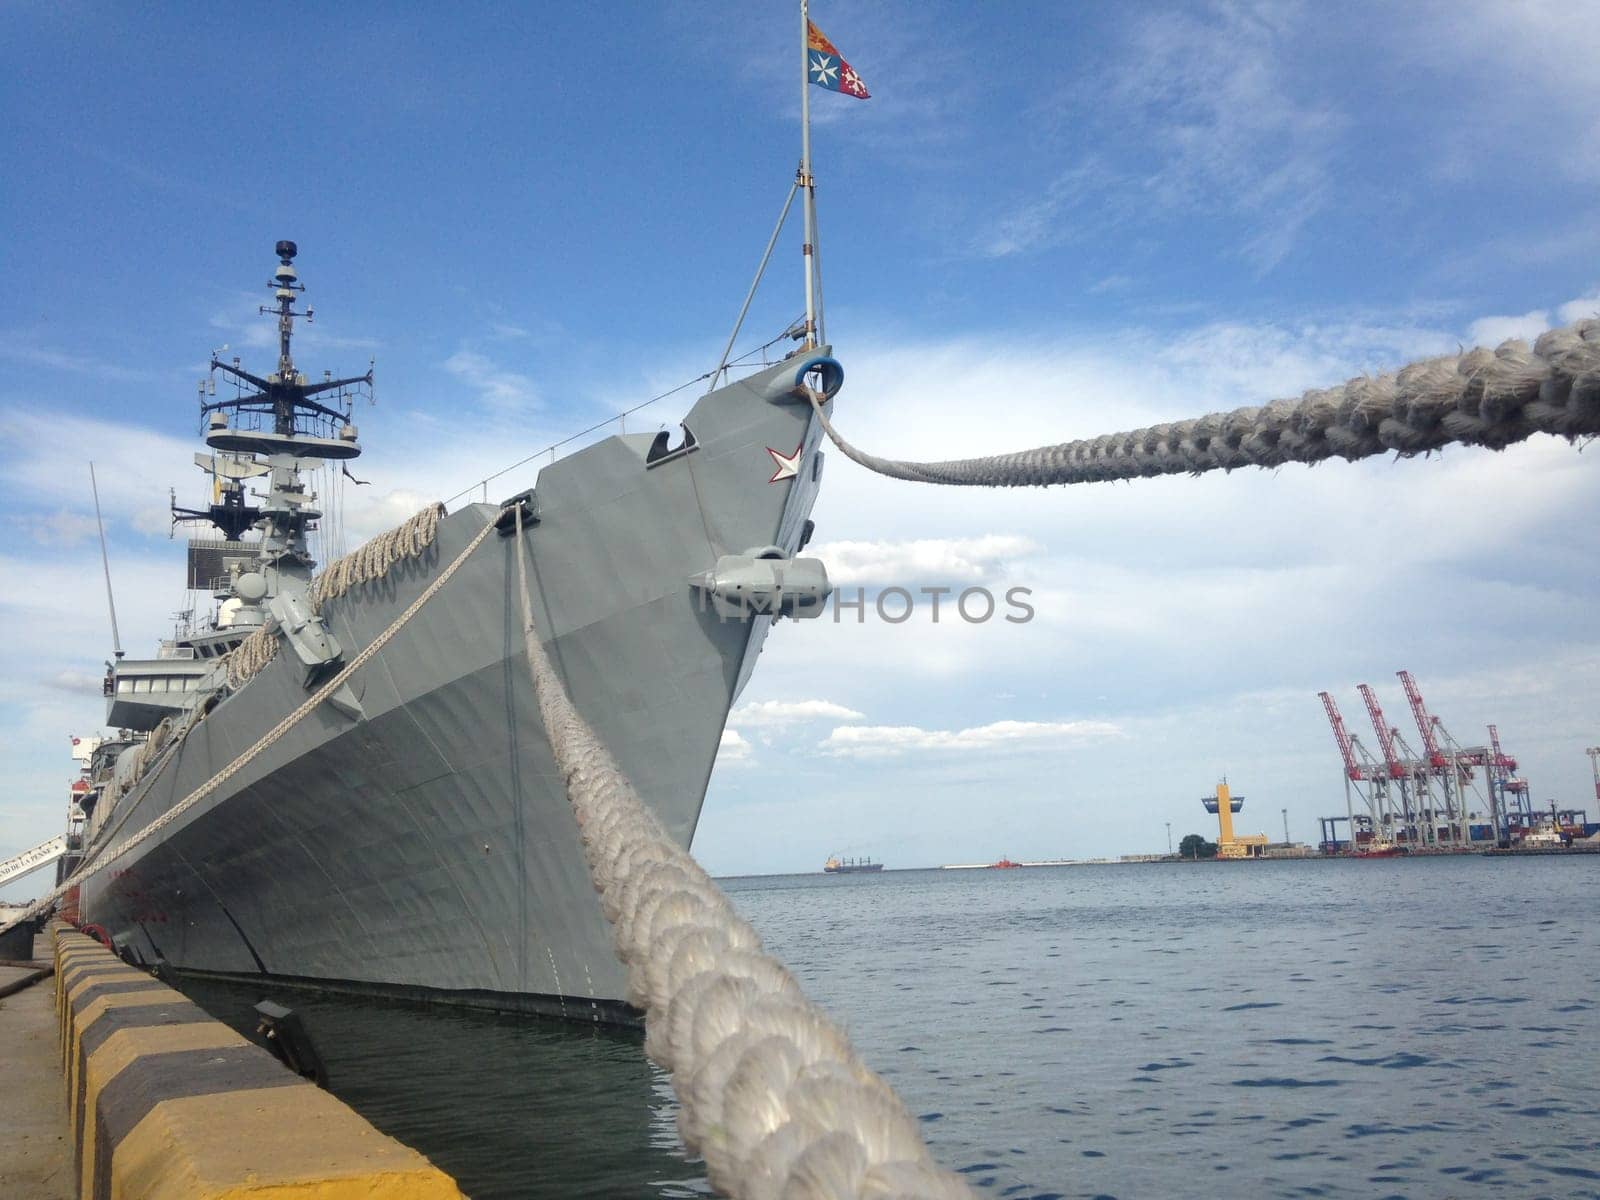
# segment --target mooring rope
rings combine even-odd
[[[132,835],[86,860],[72,876],[15,918],[19,921],[41,914],[92,871],[101,870],[174,822],[290,732],[297,724],[335,693],[358,670],[366,664],[435,596],[493,530],[500,514],[496,514],[412,603],[389,626],[313,694],[238,757],[167,811]]]
[[[917,462],[883,458],[857,449],[833,428],[821,394],[807,390],[826,433],[843,454],[870,470],[896,479],[945,485],[997,487],[1043,486],[1322,461],[1333,457],[1352,461],[1391,450],[1407,457],[1457,443],[1501,449],[1541,432],[1575,440],[1600,434],[1600,320],[1587,320],[1542,334],[1531,351],[1525,342],[1510,339],[1493,351],[1481,348],[1411,364],[1394,373],[1354,378],[1338,388],[1305,391],[1299,398],[1006,454],[936,462]]]
[[[236,691],[272,662],[276,656],[280,640],[276,623],[270,619],[250,634],[223,659],[227,672],[227,686]]]
[[[430,504],[397,527],[375,537],[355,550],[331,563],[319,573],[311,588],[310,597],[313,607],[319,611],[326,601],[340,597],[353,587],[383,577],[395,565],[404,559],[420,557],[435,540],[439,523],[445,511],[443,504]]]
[[[669,1072],[681,1105],[680,1130],[686,1146],[704,1156],[712,1185],[727,1196],[757,1200],[840,1200],[852,1198],[941,1200],[973,1196],[963,1181],[934,1164],[916,1124],[892,1089],[857,1057],[844,1034],[812,1003],[780,961],[762,952],[759,937],[689,854],[675,843],[640,800],[626,776],[571,702],[534,629],[520,506],[517,508],[517,558],[526,651],[540,715],[580,830],[591,875],[627,974],[628,1000],[646,1013],[646,1052]]]

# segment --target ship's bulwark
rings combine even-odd
[[[176,970],[279,977],[450,1002],[608,1020],[622,1014],[623,975],[588,876],[574,822],[540,722],[523,652],[513,538],[493,536],[480,545],[452,580],[350,684],[364,714],[356,719],[326,703],[174,826],[84,882],[82,919],[105,926],[126,954]],[[728,710],[759,652],[768,621],[721,621],[688,581],[724,556],[772,544],[794,553],[816,492],[818,431],[806,401],[768,398],[769,383],[795,375],[798,359],[703,397],[686,419],[698,448],[646,469],[652,434],[613,437],[543,470],[536,485],[539,523],[527,531],[536,623],[574,701],[674,837],[690,842]],[[216,708],[103,828],[101,841],[135,832],[236,758],[307,696],[295,656],[281,652],[262,673]],[[380,634],[498,511],[480,503],[448,516],[427,554],[325,605],[325,617],[349,656]],[[774,450],[786,456],[804,445],[803,467],[796,479],[771,482]]]

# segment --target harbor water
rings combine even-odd
[[[721,881],[737,905],[918,1116],[938,1158],[991,1196],[1600,1197],[1600,855],[1578,857],[1170,864],[747,878]],[[677,1142],[672,1092],[633,1036],[488,1015],[415,1008],[341,996],[179,981],[219,1017],[248,1030],[255,1001],[268,997],[300,1010],[329,1069],[332,1089],[381,1128],[431,1155],[473,1198],[708,1195],[702,1171]]]

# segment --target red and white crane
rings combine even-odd
[[[1337,705],[1330,693],[1324,691],[1317,693],[1324,705],[1327,716],[1340,751],[1345,770],[1347,782],[1364,780],[1365,776],[1361,767],[1356,761],[1350,738]]]
[[[1487,808],[1498,839],[1503,823],[1498,798],[1491,787],[1489,796],[1485,799],[1474,781],[1473,766],[1487,766],[1491,756],[1487,747],[1465,748],[1458,744],[1439,719],[1428,712],[1419,688],[1408,670],[1397,671],[1422,737],[1429,764],[1442,785],[1445,815],[1454,836],[1464,843],[1470,841],[1470,814],[1467,793],[1469,789]]]
[[[1426,765],[1403,759],[1397,751],[1398,730],[1388,723],[1374,690],[1363,682],[1357,689],[1364,702],[1377,737],[1387,777],[1399,791],[1398,812],[1391,814],[1391,825],[1395,816],[1399,817],[1400,829],[1391,831],[1391,837],[1410,846],[1433,840],[1431,828],[1419,823],[1418,805],[1413,804],[1419,781],[1428,798],[1427,809],[1432,809],[1431,790],[1428,786]],[[1408,758],[1411,752],[1406,748]]]
[[[1489,733],[1491,754],[1488,763],[1491,788],[1498,792],[1502,810],[1509,814],[1515,810],[1522,819],[1522,824],[1532,827],[1533,818],[1528,781],[1514,774],[1518,766],[1517,759],[1503,752],[1496,724],[1490,724],[1487,728]]]
[[[1418,686],[1408,670],[1401,670],[1396,673],[1401,681],[1422,739],[1429,763],[1434,768],[1446,767],[1446,759],[1438,745],[1434,730],[1434,722],[1427,710]]]
[[[1377,737],[1389,778],[1396,780],[1406,780],[1409,768],[1397,758],[1393,732],[1384,715],[1374,691],[1367,683],[1360,683],[1357,689],[1364,702]]]
[[[1366,760],[1365,751],[1347,729],[1335,700],[1328,691],[1318,692],[1339,749],[1344,769],[1344,780],[1351,851],[1358,847],[1357,820],[1354,808],[1354,796],[1358,794],[1369,811],[1373,832],[1378,828],[1378,815],[1374,802],[1374,793],[1387,788],[1387,771],[1371,761],[1358,761],[1358,753]],[[1324,830],[1328,829],[1337,818],[1329,818],[1324,821]],[[1325,835],[1324,841],[1333,840]]]

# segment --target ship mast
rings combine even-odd
[[[820,344],[821,334],[817,311],[816,224],[814,179],[812,173],[809,91],[809,29],[808,0],[800,0],[800,75],[802,106],[802,153],[796,183],[803,191],[804,234],[803,261],[805,276],[805,346],[808,350]]]
[[[373,374],[309,382],[295,367],[292,351],[295,318],[313,319],[313,310],[296,311],[296,295],[304,291],[292,262],[299,250],[294,241],[277,241],[278,265],[267,285],[274,290],[274,304],[259,306],[260,313],[277,317],[279,348],[277,371],[262,377],[243,369],[238,358],[226,363],[214,353],[210,362],[211,380],[202,382],[200,409],[207,445],[221,453],[199,463],[215,478],[214,502],[206,509],[173,509],[174,521],[207,521],[233,542],[253,527],[262,530],[261,554],[275,563],[290,558],[309,570],[304,537],[309,522],[322,515],[310,509],[300,473],[311,461],[352,459],[360,454],[356,430],[350,419],[354,389],[372,386]],[[262,506],[246,503],[244,480],[270,474],[268,493]],[[237,385],[234,396],[216,399],[215,376],[220,371]]]
[[[709,375],[708,393],[720,385],[735,344],[784,226],[797,193],[802,193],[804,233],[802,249],[806,307],[803,327],[790,335],[802,342],[805,349],[814,349],[825,342],[821,304],[820,268],[817,253],[817,229],[814,180],[812,170],[809,90],[810,84],[810,26],[807,0],[799,0],[800,20],[801,111],[802,123],[801,159],[793,182],[717,365]]]
[[[294,319],[297,314],[293,308],[295,292],[304,292],[304,285],[299,283],[292,262],[298,246],[291,241],[280,240],[275,247],[281,263],[275,272],[273,281],[277,284],[276,295],[280,349],[278,369],[278,379],[284,381],[295,381],[297,377],[292,358],[291,347]],[[287,405],[279,403],[275,416],[275,429],[279,434],[291,434],[293,430],[293,415],[292,404]],[[257,311],[265,315],[271,310],[262,305]],[[312,311],[308,308],[305,315],[308,322],[312,319]]]

